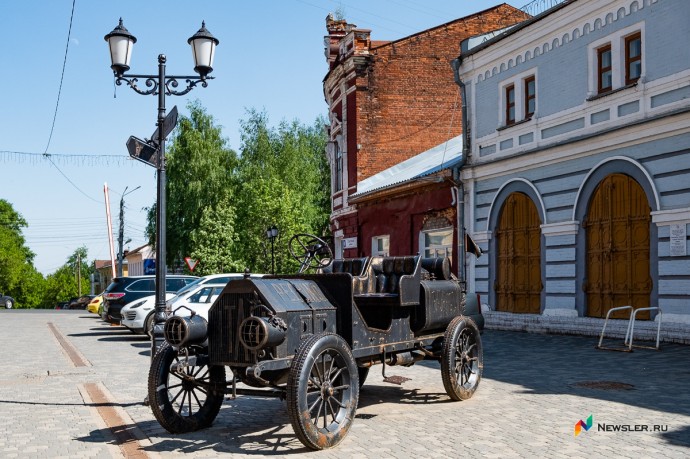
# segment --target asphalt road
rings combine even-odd
[[[159,426],[148,407],[143,405],[150,358],[149,342],[120,327],[111,327],[85,311],[42,311],[0,310],[0,369],[0,457],[184,457],[255,456],[295,457],[303,455],[318,458],[560,457],[622,457],[687,458],[690,454],[690,346],[663,343],[661,351],[642,349],[629,353],[595,350],[596,338],[532,334],[486,330],[484,334],[484,376],[473,399],[452,403],[444,391],[438,363],[426,361],[409,368],[389,367],[387,373],[412,378],[401,386],[383,383],[375,366],[362,390],[356,420],[347,438],[335,449],[315,453],[304,448],[291,430],[284,401],[245,396],[225,402],[212,428],[190,434],[172,436]],[[575,426],[582,419],[584,426],[591,415],[592,427],[575,436]]]

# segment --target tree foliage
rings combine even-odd
[[[40,302],[40,284],[43,278],[35,269],[33,265],[34,254],[25,244],[25,240],[22,233],[22,228],[28,227],[26,220],[18,213],[8,201],[0,199],[0,292],[13,297],[17,302],[16,307],[36,307]]]
[[[191,254],[193,250],[191,232],[199,228],[205,210],[214,208],[217,203],[231,199],[232,193],[233,172],[237,163],[237,154],[227,147],[227,140],[221,136],[221,128],[215,125],[213,117],[196,101],[189,104],[190,115],[181,117],[171,146],[167,153],[167,251],[169,264]]]
[[[290,236],[299,233],[327,234],[329,210],[329,175],[324,149],[326,140],[322,120],[317,120],[313,127],[305,126],[297,122],[281,122],[277,128],[271,128],[266,113],[249,110],[247,119],[242,122],[242,141],[241,156],[238,173],[240,188],[238,194],[238,225],[241,244],[238,248],[239,258],[245,260],[251,269],[268,272],[271,265],[270,244],[265,235],[266,228],[275,225],[279,230],[279,238],[275,243],[276,272],[294,272],[299,264],[288,256],[287,244]]]
[[[67,301],[72,298],[77,297],[81,294],[87,294],[90,290],[90,281],[89,276],[91,272],[87,258],[88,252],[86,247],[80,247],[73,252],[68,258],[65,264],[46,277],[43,292],[42,304],[46,307],[52,307],[57,303],[63,301]],[[78,290],[81,282],[81,292]]]
[[[239,157],[227,147],[220,128],[214,124],[213,119],[197,101],[188,106],[190,117],[182,117],[173,137],[167,157],[167,262],[170,266],[187,255],[200,261],[195,274],[240,271],[247,267],[254,272],[269,272],[271,268],[271,247],[265,233],[267,228],[275,225],[281,234],[275,242],[276,272],[295,272],[298,264],[288,256],[287,243],[290,236],[296,233],[327,234],[329,211],[330,174],[324,152],[326,139],[323,119],[317,119],[313,126],[306,126],[296,121],[282,123],[272,128],[265,112],[249,110],[247,118],[241,122],[241,144]],[[155,205],[149,209],[148,235],[151,241],[155,240]]]

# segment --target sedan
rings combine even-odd
[[[0,293],[0,306],[7,308],[5,309],[9,309],[13,308],[16,303],[14,299],[11,297]]]

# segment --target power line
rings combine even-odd
[[[39,164],[47,160],[54,164],[56,163],[83,166],[95,166],[99,165],[106,166],[120,166],[128,163],[131,165],[138,162],[125,155],[91,154],[52,154],[4,150],[0,150],[0,162],[16,162],[29,163],[33,165]]]
[[[87,198],[95,202],[99,202],[99,201],[88,195],[75,184],[55,163],[47,152],[49,148],[52,138],[56,121],[60,100],[68,54],[70,40],[75,8],[76,0],[73,0],[69,24],[68,33],[60,81],[56,104],[48,141],[44,152],[44,156],[67,181],[78,191]]]
[[[48,141],[45,149],[44,154],[47,154],[48,149],[50,145],[56,121],[59,105],[62,87],[63,86],[64,76],[66,65],[68,53],[72,27],[76,0],[73,0],[70,19],[67,40],[62,69],[58,93],[55,110]]]

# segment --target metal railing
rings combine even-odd
[[[534,0],[519,8],[522,11],[532,16],[536,16],[559,4],[569,0]]]
[[[627,352],[632,352],[633,347],[659,350],[660,342],[660,332],[662,316],[662,310],[658,307],[648,307],[635,309],[631,306],[621,306],[612,308],[608,311],[606,316],[598,344],[595,348],[605,350],[611,350]],[[643,311],[651,311],[653,310],[658,311],[658,316],[656,319],[658,323],[656,339],[656,346],[633,345],[633,341],[635,321],[637,317],[637,314]],[[606,328],[610,317],[613,312],[622,311],[624,310],[630,310],[629,320],[624,341],[622,347],[611,347],[603,346],[603,342]]]

